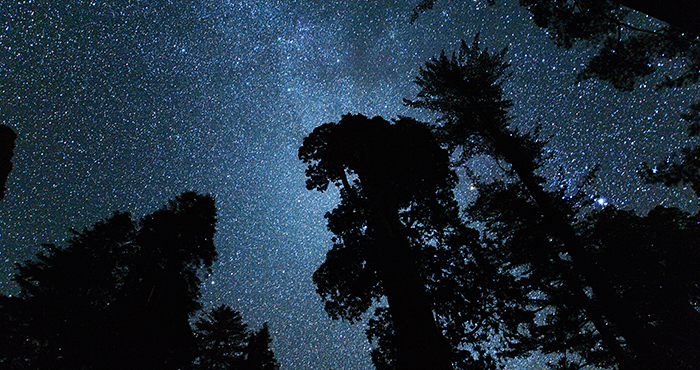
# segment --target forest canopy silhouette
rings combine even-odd
[[[512,360],[540,354],[548,355],[550,369],[615,368],[623,370],[700,369],[700,214],[658,205],[644,215],[610,206],[595,208],[590,194],[579,188],[553,186],[547,175],[547,141],[534,126],[526,130],[513,127],[512,102],[504,91],[510,71],[506,50],[487,50],[477,37],[422,63],[414,80],[418,93],[403,100],[406,106],[436,118],[428,123],[409,117],[371,117],[351,112],[315,128],[302,142],[297,156],[306,167],[306,189],[322,192],[338,189],[338,204],[325,215],[332,245],[311,278],[330,318],[355,323],[365,319],[372,361],[376,369],[499,369]],[[270,327],[250,329],[239,312],[224,304],[204,311],[200,305],[202,277],[218,257],[214,241],[217,219],[214,198],[188,191],[154,212],[135,221],[129,213],[119,212],[73,235],[61,245],[46,244],[33,260],[18,263],[14,280],[20,288],[18,296],[0,296],[0,367],[14,369],[274,369],[281,367],[271,349]],[[622,91],[632,90],[651,77],[658,78],[657,89],[695,88],[700,80],[700,44],[694,24],[672,16],[656,29],[640,29],[630,22],[630,12],[612,1],[562,2],[520,1],[557,45],[567,49],[583,41],[600,47],[576,79],[599,79]],[[700,146],[689,146],[661,164],[639,164],[639,175],[650,183],[689,187],[700,196]],[[9,171],[16,134],[0,125],[0,200]],[[689,143],[700,134],[700,102],[683,108]],[[500,172],[487,178],[473,172],[468,164],[476,157],[489,157]],[[470,183],[479,195],[471,202],[459,203],[456,191],[459,182]],[[674,76],[659,68],[658,59],[680,61]],[[436,1],[424,0],[417,5],[414,21]],[[586,186],[595,187],[596,172],[586,174]]]
[[[457,52],[439,55],[423,64],[415,81],[420,89],[415,99],[405,99],[406,106],[437,113],[436,123],[423,123],[403,116],[391,123],[380,117],[345,115],[337,122],[322,124],[306,137],[298,155],[307,166],[307,189],[325,191],[330,183],[340,189],[340,204],[325,216],[333,236],[333,247],[313,277],[330,317],[353,321],[373,306],[375,310],[367,331],[368,339],[377,345],[372,357],[377,369],[435,369],[498,368],[508,359],[526,356],[534,351],[554,356],[558,370],[590,366],[626,369],[692,369],[700,367],[700,300],[697,239],[700,228],[697,216],[672,208],[658,207],[644,217],[610,207],[592,212],[590,198],[582,190],[548,187],[540,168],[548,161],[544,150],[546,143],[535,130],[527,134],[511,127],[508,112],[513,103],[504,97],[503,87],[509,65],[504,61],[505,51],[494,52],[481,48],[478,37],[471,43],[463,42]],[[461,214],[453,197],[456,169],[461,169],[480,192]],[[499,178],[484,180],[469,172],[468,161],[478,154],[492,157],[503,171]],[[698,173],[691,162],[678,163],[684,174]],[[447,350],[449,363],[442,361]]]
[[[663,2],[632,0],[608,1],[609,0],[555,2],[546,0],[520,0],[518,4],[530,13],[535,24],[545,30],[555,45],[567,49],[583,44],[595,47],[596,51],[582,70],[576,73],[577,80],[596,79],[603,81],[622,91],[630,91],[642,86],[652,85],[656,91],[660,89],[698,87],[700,79],[700,3],[696,0],[678,0]],[[640,169],[641,176],[651,183],[659,183],[669,186],[689,186],[700,197],[700,145],[693,145],[671,154],[669,160],[653,164],[643,163]],[[700,100],[687,106],[681,117],[688,123],[686,132],[691,142],[700,134]],[[411,19],[414,23],[423,13],[433,8],[439,0],[421,0],[414,9]],[[639,26],[640,18],[632,9],[665,22],[654,22],[650,25]],[[498,0],[486,0],[489,5],[497,4]],[[666,64],[676,68],[663,68]]]
[[[275,369],[279,366],[269,346],[271,340],[267,324],[257,331],[248,330],[239,313],[225,305],[200,313],[200,274],[211,266],[217,255],[213,240],[216,221],[216,211],[213,197],[187,192],[177,197],[161,209],[135,222],[128,213],[116,212],[109,218],[79,232],[75,231],[64,247],[47,243],[35,259],[18,264],[14,279],[22,289],[18,296],[0,297],[0,363],[4,369]],[[189,321],[198,314],[193,328]]]

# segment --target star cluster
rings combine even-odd
[[[427,116],[403,106],[402,98],[414,98],[418,88],[411,83],[420,65],[443,50],[453,52],[462,38],[470,42],[478,32],[483,46],[498,50],[507,46],[512,75],[506,84],[514,126],[528,130],[540,123],[552,160],[548,168],[552,178],[576,188],[588,170],[600,164],[599,177],[589,191],[599,206],[612,205],[644,211],[657,204],[698,209],[689,190],[669,190],[643,184],[635,173],[641,161],[660,161],[685,142],[679,113],[699,96],[694,90],[652,91],[653,80],[633,92],[619,92],[598,81],[576,82],[574,77],[592,51],[583,46],[568,50],[556,49],[544,32],[534,26],[527,13],[508,0],[488,7],[478,1],[441,2],[411,25],[408,20],[416,1],[271,1],[253,0],[145,1],[12,1],[0,15],[0,121],[19,133],[6,199],[0,205],[0,286],[4,295],[17,291],[11,280],[14,263],[31,257],[43,243],[65,239],[70,228],[82,229],[120,209],[140,218],[186,189],[214,195],[219,210],[216,243],[220,256],[204,285],[204,306],[226,303],[241,311],[246,320],[258,325],[269,320],[276,355],[284,369],[370,369],[371,364],[362,326],[328,320],[310,277],[331,245],[322,214],[334,207],[338,193],[314,193],[304,188],[304,166],[295,156],[301,141],[313,128],[349,112],[393,118],[398,115]],[[466,182],[459,188],[466,193],[478,190]]]

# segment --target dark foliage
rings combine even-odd
[[[660,59],[680,58],[684,60],[685,70],[680,76],[671,77],[661,86],[677,86],[697,83],[700,73],[697,68],[700,64],[700,18],[697,2],[681,0],[662,5],[656,2],[632,0],[614,1],[603,0],[595,1],[572,0],[568,1],[533,0],[519,0],[520,5],[529,11],[535,24],[544,29],[558,46],[569,48],[580,42],[588,42],[598,46],[599,50],[579,76],[581,78],[597,78],[609,82],[619,89],[632,89],[641,77],[647,76],[656,70],[656,62]],[[634,21],[630,16],[630,10],[624,7],[629,7],[660,19],[670,24],[651,29],[643,29],[633,25]],[[423,0],[414,8],[413,21],[422,13],[432,8],[436,0]],[[490,5],[496,2],[489,0]]]
[[[369,341],[376,344],[371,353],[373,364],[377,370],[391,370],[395,368],[396,364],[396,352],[393,325],[388,309],[385,307],[380,307],[375,310],[374,317],[369,320],[369,327],[366,334]]]
[[[134,223],[128,213],[116,213],[110,218],[73,235],[65,247],[46,244],[35,260],[19,264],[15,279],[22,289],[18,297],[0,297],[0,364],[2,368],[17,369],[185,369],[197,364],[207,364],[206,368],[239,369],[240,362],[232,366],[222,345],[232,345],[231,351],[238,351],[247,346],[248,335],[238,313],[227,307],[218,307],[197,323],[197,330],[194,334],[188,320],[199,308],[200,284],[199,273],[210,266],[217,256],[213,241],[216,219],[216,211],[213,198],[189,192],[182,194],[163,208]]]
[[[194,361],[193,369],[210,370],[275,370],[280,367],[270,347],[271,339],[266,322],[260,330],[251,333],[247,329],[247,325],[243,323],[240,313],[225,305],[221,305],[209,311],[195,323],[195,334],[198,346],[197,355]]]
[[[569,49],[577,43],[586,42],[597,46],[598,51],[576,77],[580,80],[593,78],[608,82],[614,87],[621,90],[632,90],[642,83],[646,83],[651,75],[660,76],[660,82],[656,83],[656,89],[697,86],[700,81],[700,6],[696,0],[679,0],[664,2],[630,0],[612,1],[605,0],[593,1],[574,0],[570,1],[520,0],[519,4],[529,11],[535,24],[545,29],[556,45]],[[644,163],[641,173],[648,182],[673,186],[690,184],[696,194],[700,194],[700,168],[697,163],[700,148],[696,146],[686,148],[670,156],[672,160],[652,166]],[[648,29],[638,27],[629,10],[624,6],[640,11],[669,23]],[[692,137],[698,133],[697,117],[700,103],[694,103],[683,117],[690,122],[689,131]],[[436,0],[423,0],[414,8],[413,21],[422,13],[432,8]],[[671,71],[658,67],[666,64],[673,64],[682,68]],[[495,1],[486,1],[491,5]]]
[[[279,368],[279,364],[274,357],[274,355],[269,346],[271,342],[268,326],[266,322],[263,327],[249,336],[245,352],[246,356],[243,368],[245,370],[275,370]]]
[[[369,339],[378,343],[372,357],[377,368],[452,368],[449,364],[440,364],[436,353],[451,351],[452,356],[442,354],[460,368],[491,365],[492,361],[486,353],[475,345],[501,324],[498,320],[489,321],[486,305],[494,300],[486,286],[502,282],[497,276],[483,274],[492,268],[479,256],[478,233],[462,225],[452,191],[457,178],[450,168],[447,152],[440,148],[429,126],[408,118],[401,118],[392,124],[378,117],[371,119],[358,115],[345,115],[340,122],[322,125],[306,138],[299,152],[300,158],[307,164],[307,188],[325,191],[331,182],[340,187],[341,203],[326,215],[329,230],[334,233],[334,244],[325,261],[314,275],[317,290],[324,300],[327,312],[334,318],[354,321],[385,296],[389,306],[377,309],[375,318],[370,320]]]
[[[201,268],[210,266],[216,255],[213,242],[215,211],[213,198],[186,192],[164,208],[146,217],[137,224],[125,213],[116,213],[109,219],[74,235],[65,248],[47,244],[36,260],[19,264],[15,279],[22,289],[19,298],[5,298],[4,312],[15,324],[16,334],[8,340],[24,341],[24,356],[16,357],[11,353],[3,353],[4,361],[19,361],[32,368],[40,369],[83,368],[180,368],[192,362],[194,338],[188,324],[189,315],[198,308],[199,280],[196,273]]]
[[[507,66],[503,61],[503,53],[493,54],[481,49],[476,38],[471,45],[463,42],[458,53],[449,58],[444,55],[429,61],[420,70],[416,82],[421,89],[415,101],[405,101],[410,106],[432,110],[440,113],[440,130],[444,132],[441,137],[452,151],[461,150],[462,164],[474,154],[488,154],[503,162],[514,183],[480,184],[480,199],[466,212],[473,221],[484,222],[489,242],[493,247],[491,258],[494,265],[521,276],[516,287],[524,297],[533,297],[532,302],[522,301],[519,305],[533,315],[550,310],[552,318],[543,325],[534,325],[532,320],[509,323],[515,334],[525,332],[505,354],[515,357],[536,348],[544,352],[562,350],[556,343],[567,343],[571,328],[580,328],[580,309],[570,309],[561,303],[562,299],[570,306],[580,294],[579,277],[567,274],[568,268],[560,256],[562,252],[559,235],[546,232],[549,226],[542,214],[538,200],[543,201],[551,213],[555,212],[564,226],[571,217],[542,190],[542,179],[534,173],[542,162],[541,145],[532,138],[509,129],[506,109],[511,103],[504,99],[501,85]],[[556,332],[547,328],[566,328]],[[577,335],[581,330],[575,330],[572,335]],[[527,315],[519,315],[522,320]]]
[[[700,78],[700,39],[690,36],[673,29],[663,31],[651,32],[634,32],[623,38],[619,37],[607,37],[601,43],[600,52],[590,59],[585,69],[577,76],[579,80],[594,78],[609,82],[615,88],[627,91],[633,90],[643,78],[657,72],[657,66],[662,59],[670,60],[675,58],[683,60],[684,71],[674,76],[666,75],[663,82],[657,83],[657,88],[690,86],[696,84]]]
[[[606,266],[600,262],[603,258],[591,250],[583,229],[599,227],[581,224],[575,216],[584,197],[580,194],[565,199],[563,192],[548,192],[544,190],[544,181],[536,172],[543,161],[542,145],[534,136],[524,135],[508,128],[500,84],[505,66],[500,55],[480,50],[476,41],[472,46],[463,43],[459,52],[448,58],[443,55],[426,63],[415,82],[421,87],[417,101],[406,101],[411,106],[430,109],[441,114],[437,131],[447,147],[461,151],[462,155],[487,154],[501,161],[506,173],[506,181],[479,185],[480,197],[467,211],[468,218],[484,224],[487,244],[491,245],[491,265],[507,270],[517,278],[514,288],[527,298],[519,303],[526,310],[511,325],[515,334],[510,348],[503,353],[507,356],[523,355],[534,349],[547,353],[576,353],[575,361],[605,367],[617,362],[621,368],[655,369],[662,368],[685,369],[694,359],[688,354],[697,351],[695,338],[700,332],[691,325],[685,328],[685,344],[675,351],[671,338],[653,330],[647,322],[648,316],[661,315],[675,305],[690,308],[687,293],[680,294],[680,302],[653,305],[642,315],[635,315],[634,311],[651,301],[631,301],[615,286],[622,283],[622,277],[615,275],[614,266]],[[644,261],[631,259],[633,269],[645,269]],[[492,101],[484,103],[478,99],[481,95],[478,89],[490,85],[482,94]],[[685,276],[682,284],[692,285],[695,281]],[[686,309],[683,313],[685,320],[695,319]],[[682,255],[693,261],[692,253],[687,249]],[[661,232],[648,225],[647,233]],[[665,284],[657,279],[648,284]],[[680,313],[675,311],[669,317],[679,317]],[[535,316],[533,321],[527,315],[528,311]],[[572,365],[564,361],[561,366]]]
[[[125,318],[113,304],[123,296],[117,287],[124,286],[126,267],[124,262],[128,255],[135,253],[137,247],[130,242],[136,233],[135,225],[127,213],[115,213],[109,220],[97,223],[91,228],[75,234],[65,249],[52,245],[45,245],[44,250],[37,255],[37,260],[18,265],[18,272],[14,277],[22,289],[20,297],[3,297],[2,313],[13,324],[9,326],[11,335],[2,337],[13,344],[0,356],[10,368],[25,368],[46,369],[110,367],[119,363],[112,355],[112,349],[121,345],[120,339],[108,340],[114,336],[108,334],[122,326]],[[123,328],[119,333],[125,333],[129,329]],[[17,353],[12,347],[20,349]]]
[[[684,148],[679,152],[673,154],[664,162],[651,166],[644,162],[640,171],[641,176],[649,183],[662,183],[666,186],[684,186],[689,185],[698,197],[700,197],[700,146],[697,146]],[[689,123],[688,132],[689,137],[697,137],[700,133],[700,103],[696,103],[691,106],[689,111],[681,117]]]
[[[225,305],[221,305],[208,312],[194,324],[196,337],[199,348],[194,368],[203,370],[208,369],[214,370],[241,369],[245,358],[245,352],[248,332],[240,313]]]
[[[11,158],[12,158],[15,146],[15,142],[17,135],[11,128],[5,125],[0,125],[0,201],[5,197],[6,184],[9,174],[12,169],[12,165]]]
[[[592,251],[610,283],[619,294],[630,316],[638,318],[642,324],[642,335],[651,338],[652,347],[644,350],[660,357],[650,368],[685,369],[695,369],[700,363],[700,314],[696,308],[700,302],[700,252],[696,246],[700,237],[700,217],[689,215],[676,209],[657,207],[643,218],[630,212],[607,209],[589,217],[591,231],[589,235]],[[655,360],[647,354],[636,354],[650,362]]]
[[[522,183],[498,181],[490,184],[478,184],[480,197],[466,209],[466,215],[470,220],[482,223],[484,230],[485,258],[489,259],[492,265],[512,276],[511,283],[505,287],[510,291],[507,295],[511,300],[494,305],[491,315],[505,322],[503,326],[508,331],[500,334],[510,338],[510,344],[500,355],[506,358],[526,356],[534,351],[553,354],[572,354],[585,364],[593,364],[604,367],[612,364],[612,359],[586,312],[586,306],[580,301],[578,276],[572,274],[571,259],[556,233],[552,232],[538,205],[532,198]],[[505,294],[503,286],[493,285],[489,287],[498,291],[497,298]]]
[[[674,153],[667,161],[657,164],[652,168],[646,163],[643,164],[640,173],[645,180],[650,183],[662,183],[666,186],[682,186],[689,185],[698,197],[700,197],[700,146],[696,146],[691,148],[685,148],[678,153]]]

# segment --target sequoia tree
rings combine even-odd
[[[319,126],[305,139],[299,151],[299,158],[309,165],[306,171],[308,189],[325,191],[330,183],[340,186],[341,201],[337,208],[326,215],[330,231],[334,233],[334,247],[328,252],[326,260],[313,276],[318,291],[326,302],[326,310],[334,318],[355,320],[382,296],[386,296],[393,325],[397,369],[451,369],[451,351],[433,316],[433,307],[426,291],[426,281],[420,272],[420,246],[411,244],[411,234],[430,231],[433,225],[421,222],[445,223],[443,209],[453,203],[452,192],[456,178],[450,167],[447,152],[441,149],[427,125],[408,118],[402,118],[392,124],[380,117],[368,118],[361,115],[344,115],[338,123],[329,123]],[[401,210],[412,209],[418,217],[418,223],[413,226]]]

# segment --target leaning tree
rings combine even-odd
[[[508,65],[503,59],[504,53],[491,53],[478,47],[478,39],[471,45],[463,43],[458,53],[448,56],[444,54],[427,62],[421,69],[416,80],[420,90],[415,100],[405,102],[411,106],[430,110],[440,114],[438,130],[445,146],[460,154],[463,163],[475,154],[491,155],[507,172],[509,181],[490,191],[482,191],[482,197],[469,212],[473,218],[484,223],[491,235],[497,235],[505,248],[504,257],[510,258],[520,249],[524,259],[517,262],[529,276],[539,276],[538,287],[560,287],[557,293],[547,295],[557,300],[557,311],[578,316],[583,314],[621,368],[632,369],[685,368],[687,356],[678,351],[668,352],[668,337],[658,330],[652,328],[655,324],[646,316],[634,315],[639,310],[635,303],[624,295],[618,287],[621,283],[614,270],[604,269],[596,251],[599,247],[590,242],[582,233],[583,226],[576,217],[577,208],[559,192],[548,191],[539,169],[545,162],[542,143],[537,141],[535,136],[524,134],[510,127],[507,112],[510,102],[504,98],[502,87]],[[648,305],[655,315],[662,317],[671,325],[671,316],[662,313],[670,303],[659,306]],[[687,338],[695,338],[696,334],[687,329]],[[511,215],[515,209],[525,210],[519,215]],[[633,261],[633,266],[642,267],[642,261]],[[538,241],[533,239],[536,234],[542,234]],[[516,205],[524,202],[528,205],[521,207]],[[688,300],[684,298],[685,306],[690,306]],[[588,329],[582,326],[577,332]]]

